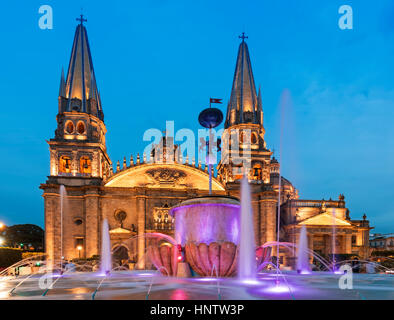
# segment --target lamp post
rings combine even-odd
[[[79,258],[81,258],[81,250],[83,249],[81,245],[79,245],[78,244],[77,249],[79,253]]]

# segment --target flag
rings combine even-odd
[[[222,99],[212,98],[210,98],[210,103],[213,103],[222,104]]]

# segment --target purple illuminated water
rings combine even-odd
[[[109,274],[112,268],[112,261],[111,252],[110,239],[109,228],[107,219],[104,219],[102,226],[102,234],[101,255],[101,259],[100,270],[102,274]]]
[[[307,231],[305,225],[303,225],[301,229],[301,231],[298,244],[297,263],[297,271],[302,274],[306,274],[310,273],[309,256],[308,250],[308,246]]]
[[[333,272],[336,272],[336,212],[334,207],[332,214],[332,221],[333,219],[332,228],[332,268]]]
[[[223,198],[218,198],[218,203],[212,203],[216,198],[201,198],[201,202],[188,205],[185,202],[185,205],[172,209],[171,214],[175,215],[175,241],[183,246],[187,243],[204,243],[209,244],[213,242],[219,242],[229,241],[238,244],[239,232],[239,207],[234,200]],[[219,203],[223,199],[229,202],[234,202],[234,204],[230,203]],[[211,203],[204,203],[204,201],[210,201]]]
[[[245,174],[241,182],[241,215],[240,232],[239,249],[238,272],[238,278],[244,281],[250,281],[256,279],[256,253],[253,220],[253,215],[251,206],[251,202],[250,187],[246,176]]]

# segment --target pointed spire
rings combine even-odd
[[[76,29],[67,75],[67,78],[65,82],[65,96],[68,100],[67,111],[74,111],[91,113],[98,116],[102,121],[103,119],[100,96],[99,97],[96,81],[87,33],[86,29],[82,22],[86,21],[81,15],[81,18],[76,20],[80,21]],[[88,110],[88,100],[92,98],[96,100],[98,106],[95,106],[95,110]]]
[[[90,82],[89,99],[94,99],[97,103],[97,89],[94,77],[93,76],[93,72],[91,75]]]
[[[127,164],[126,157],[124,157],[123,162],[123,168],[121,169],[126,169],[127,168]]]
[[[261,118],[258,114],[258,100],[255,85],[252,69],[247,43],[244,40],[248,37],[243,34],[240,37],[242,41],[239,46],[237,59],[232,88],[230,100],[228,105],[225,126],[227,128],[232,125],[243,123],[254,123],[262,125]]]
[[[62,67],[61,76],[59,91],[59,97],[66,97],[66,88],[64,74],[64,70]]]
[[[134,165],[133,155],[131,153],[130,160],[130,167]]]

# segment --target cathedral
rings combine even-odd
[[[51,259],[89,258],[100,254],[101,225],[104,219],[108,219],[111,243],[114,252],[119,252],[123,260],[134,263],[144,256],[148,243],[146,237],[134,237],[146,233],[162,233],[173,236],[174,230],[174,219],[169,213],[170,208],[187,199],[207,195],[209,191],[209,170],[206,164],[182,156],[172,137],[164,135],[159,146],[154,147],[148,161],[145,154],[137,154],[114,165],[107,152],[104,107],[101,102],[86,29],[82,19],[76,28],[67,75],[61,74],[58,102],[57,125],[54,136],[48,141],[50,154],[50,174],[40,187],[43,192],[45,215],[45,234],[46,252]],[[246,154],[249,160],[247,176],[251,187],[256,245],[277,240],[278,212],[279,205],[280,218],[279,241],[297,243],[301,228],[305,226],[307,230],[309,248],[322,255],[339,254],[367,257],[369,253],[369,223],[365,215],[359,221],[351,219],[342,193],[336,200],[303,200],[291,182],[280,175],[280,165],[266,145],[261,91],[256,89],[246,37],[242,36],[238,51],[232,89],[225,116],[223,141],[228,141],[228,136],[232,130],[239,130],[240,134],[239,152],[234,154],[228,146],[223,146],[220,161],[213,173],[211,186],[213,195],[225,195],[239,198],[240,180],[243,175],[243,163],[239,158]],[[294,258],[292,253],[281,249],[279,260],[282,266],[291,266]],[[249,132],[250,146],[243,151],[243,132]],[[66,202],[61,202],[60,192],[62,184],[67,192]],[[170,159],[165,156],[166,149],[171,148],[174,157]],[[333,225],[336,235],[333,239]]]

